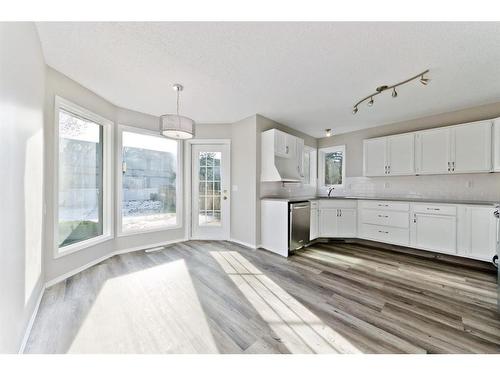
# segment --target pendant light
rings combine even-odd
[[[172,87],[177,94],[176,114],[167,114],[160,116],[159,126],[160,128],[160,134],[168,138],[175,139],[189,139],[194,137],[194,129],[195,121],[187,117],[179,115],[179,109],[180,93],[183,89],[183,86],[179,84],[174,84]]]

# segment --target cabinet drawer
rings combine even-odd
[[[323,199],[319,200],[319,208],[351,208],[356,208],[357,206],[357,200],[353,199],[335,199],[329,198],[331,199]]]
[[[406,246],[409,245],[409,229],[397,228],[377,225],[367,224],[362,224],[361,229],[361,233],[363,238],[369,239],[382,242],[397,244]]]
[[[310,204],[311,209],[317,209],[318,207],[318,201],[314,200],[312,200],[311,199]]]
[[[382,210],[401,211],[409,211],[409,203],[407,202],[382,201],[374,201],[369,200],[365,201],[359,201],[359,207],[363,208],[372,209]]]
[[[449,215],[454,216],[457,214],[457,210],[456,206],[450,205],[428,204],[414,204],[412,208],[413,208],[413,212],[418,213],[434,214],[443,215]]]
[[[363,209],[361,212],[362,223],[367,224],[371,224],[403,228],[409,228],[409,213],[405,212],[382,210],[377,210]]]

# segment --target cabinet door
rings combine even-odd
[[[337,237],[356,237],[357,232],[356,228],[357,226],[356,213],[357,209],[347,209],[343,208],[339,210],[339,217],[337,217]]]
[[[297,168],[300,176],[304,178],[304,140],[300,138],[296,137],[293,138],[295,138],[296,146],[296,150]]]
[[[319,209],[319,237],[335,237],[338,232],[337,227],[338,209],[332,208],[325,209]]]
[[[456,216],[437,215],[416,213],[413,216],[412,241],[412,246],[428,250],[445,253],[456,254]]]
[[[493,151],[494,159],[494,171],[499,172],[500,172],[500,118],[499,118],[494,121],[493,135],[494,139],[493,145],[494,143],[494,153]]]
[[[415,174],[414,149],[414,133],[410,133],[388,137],[387,140],[387,153],[388,175],[411,175]]]
[[[453,127],[452,132],[452,163],[453,161],[452,170],[455,173],[487,172],[491,171],[492,160],[491,149],[492,123],[489,121],[485,121]]]
[[[310,229],[310,239],[311,241],[317,238],[318,238],[319,235],[318,220],[319,222],[318,211],[317,209],[311,209]]]
[[[441,128],[437,129],[429,130],[418,132],[416,134],[416,174],[445,174],[449,173],[448,168],[448,163],[451,161],[450,156],[450,128]]]
[[[485,260],[490,261],[496,252],[496,245],[497,227],[496,229],[497,220],[494,216],[495,207],[467,207],[467,214],[469,221],[468,229],[469,231],[470,244],[469,255],[472,257]]]
[[[274,130],[274,139],[275,153],[277,156],[286,157],[287,155],[287,134],[278,130]]]
[[[383,138],[367,139],[363,141],[363,172],[364,176],[386,176],[386,139],[384,136]]]

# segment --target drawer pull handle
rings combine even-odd
[[[427,207],[427,211],[428,210],[440,211],[440,208],[431,208]]]
[[[386,204],[378,204],[379,207],[388,207],[388,205]]]
[[[378,217],[383,218],[388,218],[388,216],[386,215],[378,215]]]
[[[384,231],[379,230],[378,232],[381,233],[387,234],[390,232]]]

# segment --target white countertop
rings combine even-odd
[[[433,199],[421,198],[399,197],[386,197],[388,196],[380,197],[356,196],[334,196],[329,198],[325,196],[316,196],[282,197],[272,196],[270,197],[262,197],[261,200],[268,200],[288,202],[292,202],[312,200],[326,199],[330,200],[341,199],[368,200],[395,201],[423,202],[428,203],[440,203],[455,204],[478,205],[496,205],[500,202],[490,201],[485,201],[445,199]]]

